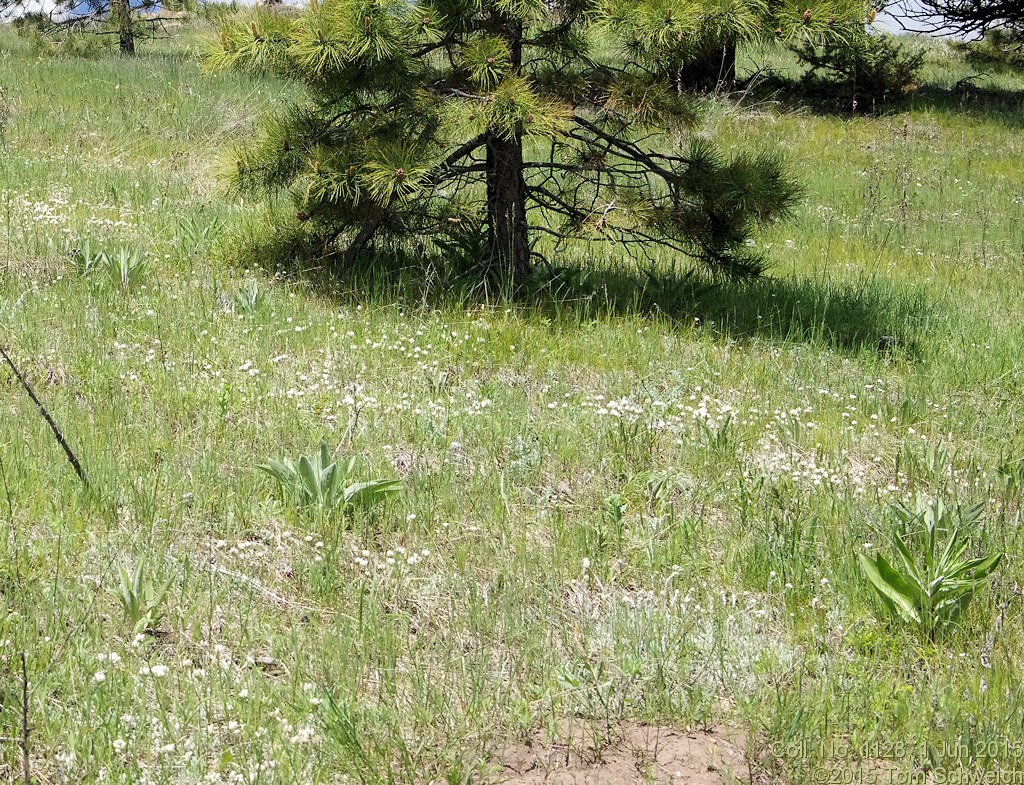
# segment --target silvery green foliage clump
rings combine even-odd
[[[861,568],[885,606],[892,614],[920,628],[929,639],[935,639],[956,622],[976,591],[982,587],[1001,562],[1003,553],[972,557],[967,555],[971,541],[969,532],[979,523],[982,511],[980,504],[958,511],[951,510],[940,500],[926,501],[918,497],[913,509],[900,505],[893,507],[900,525],[892,535],[897,558],[891,564],[881,553],[871,557],[859,554]]]
[[[301,456],[296,460],[285,458],[279,461],[271,460],[257,467],[276,481],[286,501],[302,512],[309,511],[323,515],[340,509],[344,513],[357,509],[368,509],[379,504],[390,496],[399,492],[403,486],[398,480],[376,479],[358,482],[352,479],[359,461],[356,456],[337,458],[325,443],[321,442],[319,451],[307,456]]]

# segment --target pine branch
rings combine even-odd
[[[342,254],[342,259],[345,266],[351,265],[362,252],[369,246],[377,232],[389,216],[389,212],[397,197],[392,195],[387,206],[374,215],[365,220],[360,230],[354,239]],[[458,147],[423,177],[421,182],[425,185],[436,186],[450,172],[456,171],[453,168],[456,163],[486,143],[486,135],[481,135]]]
[[[366,220],[355,238],[342,254],[342,264],[347,267],[352,265],[360,254],[367,248],[386,217],[386,210],[383,210]]]
[[[486,132],[477,136],[456,148],[441,162],[431,169],[420,181],[425,185],[434,186],[443,180],[444,176],[451,166],[486,144],[488,136]]]
[[[678,178],[677,174],[663,165],[677,163],[688,165],[693,161],[684,157],[661,154],[645,151],[627,139],[603,131],[596,125],[577,115],[572,118],[574,123],[602,140],[618,154],[644,164],[652,173],[657,174],[667,181],[674,181]],[[580,141],[590,142],[586,137],[572,136]]]

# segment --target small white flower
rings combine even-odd
[[[99,684],[105,682],[106,678],[106,673],[103,671],[97,671],[93,677],[93,682]]]
[[[126,742],[122,739],[118,738],[119,739],[114,740],[113,745],[114,750],[118,752],[122,752],[127,746]]]
[[[165,665],[159,664],[150,668],[151,673],[154,677],[161,678],[167,675],[170,669]]]
[[[315,735],[313,730],[308,727],[304,727],[297,730],[299,731],[288,740],[293,744],[300,745],[309,743],[314,739]]]

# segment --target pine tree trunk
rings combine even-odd
[[[526,212],[526,186],[523,171],[523,145],[521,136],[508,140],[493,134],[488,137],[486,152],[486,174],[489,252],[488,272],[495,273],[500,280],[520,286],[532,272]]]
[[[486,145],[486,178],[489,255],[486,272],[504,283],[510,283],[517,287],[524,283],[532,271],[526,213],[526,190],[523,155],[523,136],[520,130],[510,139],[489,130]],[[521,72],[522,58],[522,27],[521,23],[507,22],[500,31],[509,46],[511,71],[517,75]]]
[[[130,0],[110,0],[110,6],[111,14],[118,28],[119,36],[119,50],[122,55],[135,55],[134,36],[131,17]]]

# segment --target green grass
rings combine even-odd
[[[763,102],[741,107],[712,101],[703,126],[735,148],[753,145],[785,151],[808,191],[795,221],[763,237],[775,266],[765,282],[629,298],[620,261],[605,253],[586,285],[523,305],[462,300],[416,266],[386,281],[289,272],[270,258],[249,269],[225,264],[237,226],[264,213],[218,188],[217,155],[290,88],[236,75],[201,76],[192,43],[164,43],[135,59],[36,59],[16,37],[0,30],[0,336],[77,449],[93,489],[83,490],[34,407],[9,375],[0,376],[0,674],[0,736],[17,735],[21,715],[18,653],[26,651],[31,682],[32,766],[38,782],[465,782],[485,776],[491,751],[572,720],[605,741],[626,718],[695,729],[730,723],[742,729],[755,769],[772,779],[805,783],[840,738],[881,758],[906,745],[900,768],[1021,766],[1013,748],[1022,736],[1021,498],[1024,488],[1020,299],[1024,237],[1020,113],[997,102],[959,104],[941,89],[961,78],[962,64],[932,62],[930,86],[899,112],[849,120]],[[956,631],[936,643],[885,617],[856,563],[867,542],[890,555],[891,503],[920,494],[986,507],[974,550],[1008,554],[990,587],[978,593]],[[363,458],[359,478],[401,478],[404,493],[373,512],[308,516],[285,504],[258,464],[314,452],[321,439]],[[156,634],[135,634],[118,597],[121,571],[141,563],[154,591],[170,581]],[[87,242],[108,252],[140,250],[149,264],[126,289],[100,273],[82,276],[68,251]],[[17,746],[2,745],[0,775],[21,771]],[[1024,79],[1000,74],[992,85],[1019,90]],[[878,352],[880,336],[896,336],[892,350]]]

